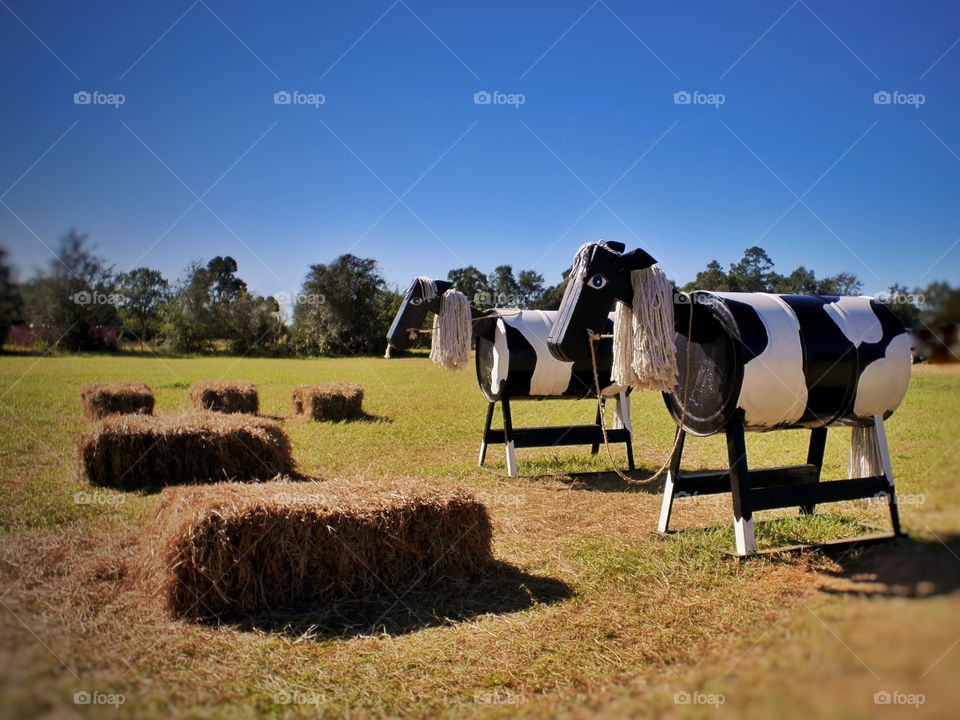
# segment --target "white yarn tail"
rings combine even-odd
[[[865,427],[855,426],[852,431],[850,455],[849,460],[849,478],[877,477],[884,474],[880,454],[875,427]]]
[[[655,265],[645,269],[633,271],[631,277],[633,288],[632,310],[618,301],[614,325],[613,362],[611,377],[613,383],[638,389],[672,392],[676,387],[678,374],[676,355],[672,286],[659,266]]]
[[[434,319],[430,359],[443,368],[450,370],[462,370],[469,364],[472,335],[472,324],[470,304],[466,296],[458,291],[452,289],[441,295],[439,310]]]

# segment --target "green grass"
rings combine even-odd
[[[127,717],[166,717],[173,713],[207,717],[386,715],[518,715],[546,717],[580,708],[586,713],[710,715],[714,708],[674,705],[674,692],[707,689],[726,694],[725,712],[798,715],[811,704],[790,686],[792,676],[823,684],[824,703],[812,709],[855,715],[873,707],[830,687],[822,674],[831,672],[866,687],[919,682],[912,655],[878,681],[849,655],[889,658],[883,632],[861,635],[857,621],[867,606],[877,628],[896,628],[906,614],[930,664],[960,635],[953,591],[902,607],[899,600],[866,601],[814,589],[828,578],[853,581],[843,562],[816,553],[739,561],[726,555],[732,547],[729,496],[683,499],[675,505],[675,535],[653,536],[660,499],[656,487],[627,487],[610,475],[608,458],[581,448],[518,450],[522,478],[507,478],[501,447],[490,447],[486,469],[475,465],[485,406],[472,373],[445,373],[421,357],[397,359],[288,360],[217,358],[160,359],[146,355],[54,357],[0,356],[0,579],[0,700],[6,717],[67,710],[107,716],[112,708],[74,706],[74,691],[123,692]],[[80,413],[79,387],[90,380],[143,381],[155,387],[158,413],[184,410],[191,382],[218,379],[254,382],[260,390],[262,415],[289,416],[293,386],[344,379],[363,385],[372,422],[328,424],[286,419],[300,472],[334,483],[403,476],[470,488],[488,503],[495,523],[497,556],[527,575],[464,591],[462,598],[415,594],[409,600],[430,622],[384,633],[363,634],[301,624],[292,632],[200,627],[170,621],[138,603],[122,582],[107,581],[87,569],[101,548],[141,535],[159,499],[156,494],[95,490],[93,503],[76,503],[77,493],[94,491],[77,480],[73,439],[87,426]],[[960,444],[960,373],[922,371],[914,377],[907,400],[888,425],[904,528],[917,539],[879,547],[866,557],[910,562],[921,548],[934,580],[949,590],[954,537],[960,534],[960,499],[955,452]],[[764,514],[756,530],[760,548],[846,537],[887,520],[883,506],[845,502],[803,519],[788,511]],[[674,429],[659,397],[641,392],[633,399],[636,462],[648,474],[660,467],[671,449]],[[784,432],[747,436],[752,466],[803,462],[807,432]],[[516,402],[513,421],[518,425],[585,423],[594,415],[590,402]],[[691,439],[684,462],[687,468],[721,467],[727,457],[723,439]],[[849,430],[829,433],[825,477],[841,477],[845,471]],[[926,678],[960,668],[959,649]],[[960,699],[946,682],[931,692],[944,702]],[[277,704],[277,692],[318,704]],[[830,618],[825,626],[810,614]]]

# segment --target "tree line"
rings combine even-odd
[[[119,273],[92,250],[87,237],[73,230],[64,237],[47,270],[25,282],[17,283],[0,247],[0,338],[75,351],[116,350],[121,343],[148,346],[154,351],[270,355],[349,355],[382,352],[386,332],[404,296],[401,289],[389,287],[374,259],[345,254],[326,264],[311,264],[298,293],[293,298],[262,296],[248,289],[234,258],[225,255],[191,263],[173,283],[159,271],[144,266]],[[741,259],[725,268],[715,259],[682,289],[840,295],[861,293],[863,285],[854,274],[844,273],[818,278],[813,271],[802,266],[783,276],[775,271],[773,261],[761,247],[747,247]],[[479,308],[514,307],[550,310],[558,308],[568,281],[569,269],[555,285],[547,285],[539,272],[500,265],[488,274],[473,266],[451,269],[446,277]],[[941,282],[910,291],[895,284],[884,298],[908,327],[934,329],[960,322],[960,290]],[[281,312],[281,301],[293,305],[292,322]]]

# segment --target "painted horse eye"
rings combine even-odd
[[[588,281],[589,286],[595,289],[601,289],[607,285],[608,281],[606,277],[602,274],[598,273],[591,277]]]
[[[411,305],[416,306],[420,305],[423,301],[422,298],[411,298],[410,303]]]

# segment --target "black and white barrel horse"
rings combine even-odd
[[[888,500],[894,536],[900,533],[893,478],[884,424],[905,397],[911,374],[910,339],[901,322],[887,306],[870,298],[697,291],[688,296],[678,295],[674,306],[678,381],[675,391],[664,393],[667,408],[678,425],[677,445],[668,472],[658,530],[667,532],[674,497],[732,492],[736,547],[739,555],[755,552],[753,513],[760,510],[797,506],[810,513],[817,503],[876,497]],[[601,243],[583,248],[578,276],[571,279],[547,345],[557,358],[567,361],[589,357],[588,329],[600,332],[613,302],[633,303],[632,275],[656,262],[642,250],[624,254]],[[812,431],[806,464],[783,468],[748,470],[744,431],[766,431],[801,427]],[[680,463],[685,435],[703,436],[726,432],[729,471],[681,474]],[[849,479],[819,483],[828,426],[849,426],[854,429]]]
[[[547,348],[547,338],[556,316],[556,311],[501,309],[481,310],[471,306],[472,334],[476,341],[475,361],[477,381],[488,404],[478,463],[483,466],[488,444],[505,444],[508,475],[517,476],[516,448],[581,445],[591,445],[595,455],[603,438],[599,406],[594,424],[523,428],[513,427],[510,402],[514,400],[581,399],[596,398],[592,364],[591,360],[575,362],[558,360]],[[406,350],[421,330],[429,313],[439,313],[442,296],[453,287],[450,282],[417,278],[409,287],[387,335],[388,349]],[[607,431],[608,442],[625,444],[629,467],[634,468],[629,389],[610,384],[612,346],[609,341],[600,345],[598,353],[598,374],[604,398],[616,398],[615,426]],[[495,406],[500,402],[503,419],[503,429],[491,428]]]

